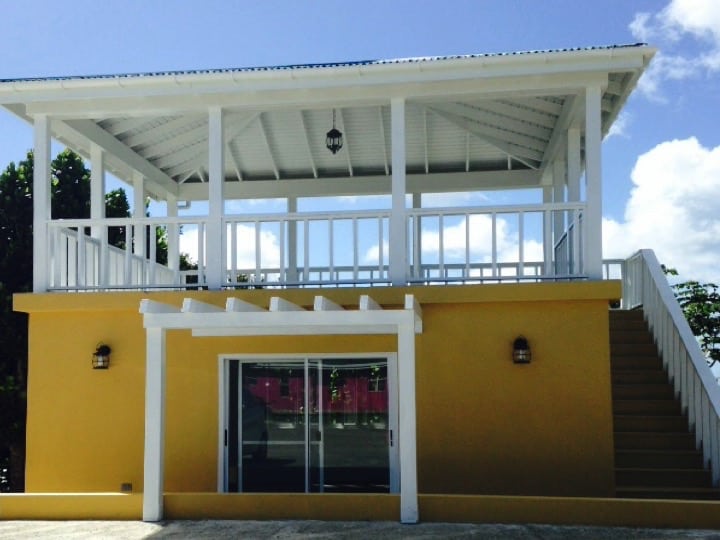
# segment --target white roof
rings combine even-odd
[[[147,177],[149,191],[161,199],[167,191],[186,201],[207,198],[208,109],[220,106],[225,113],[225,173],[228,196],[256,197],[279,196],[299,189],[305,195],[388,192],[391,167],[390,99],[406,99],[407,161],[410,188],[417,181],[424,192],[469,189],[483,177],[477,188],[538,186],[543,168],[555,157],[561,133],[571,125],[583,126],[583,88],[599,85],[603,91],[602,111],[603,133],[607,132],[655,50],[640,43],[636,45],[490,55],[471,55],[297,66],[9,80],[0,81],[0,104],[30,122],[37,113],[51,116],[54,137],[87,157],[94,143],[107,151],[106,164],[115,175],[129,180],[135,170]],[[344,148],[334,155],[325,148],[325,133],[332,127],[333,109],[344,138]],[[310,178],[317,182],[295,183]]]

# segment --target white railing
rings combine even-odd
[[[578,234],[567,235],[579,221],[585,207],[584,203],[549,203],[545,204],[486,207],[408,209],[410,281],[421,282],[436,280],[482,281],[560,279],[582,277],[581,253],[584,240],[581,226]],[[557,258],[562,253],[566,254],[564,258]]]
[[[204,221],[173,218],[110,218],[108,219],[56,220],[48,223],[50,265],[48,269],[49,290],[97,290],[177,287],[184,285],[184,276],[178,269],[178,252],[176,247],[178,232],[183,225],[198,228],[198,253],[203,253]],[[172,262],[168,265],[155,262],[159,246],[159,229],[166,232],[165,238],[169,245],[168,256]],[[125,245],[120,247],[110,244],[108,239],[111,234]]]
[[[386,285],[390,283],[390,209],[356,212],[317,212],[228,216],[223,219],[221,256],[208,257],[207,217],[60,220],[49,222],[50,290],[91,290],[96,289],[207,286],[206,276],[217,268],[208,268],[208,264],[222,264],[224,287],[295,286]],[[485,282],[582,278],[580,257],[584,236],[574,232],[584,207],[582,203],[549,204],[488,207],[407,209],[406,279],[408,283]],[[169,265],[153,263],[156,259],[158,229],[166,232]],[[179,270],[180,233],[183,234],[183,248],[197,264],[197,270]],[[121,248],[108,244],[108,237],[117,234],[122,229]]]
[[[713,485],[720,486],[720,389],[692,332],[655,255],[651,250],[642,250],[627,260],[623,282],[623,306],[628,309],[642,307],[644,313],[683,408],[687,412],[690,424],[695,428],[697,447],[702,449],[705,464],[711,468]]]
[[[226,280],[229,286],[260,282],[268,285],[305,286],[329,284],[380,284],[388,282],[389,263],[384,248],[388,242],[390,211],[324,212],[252,215],[224,218],[227,238],[227,267]]]

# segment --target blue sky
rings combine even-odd
[[[682,277],[720,281],[720,129],[720,3],[716,0],[616,0],[591,1],[565,0],[388,0],[338,1],[122,0],[25,0],[19,3],[2,1],[3,24],[0,40],[0,78],[10,78],[280,64],[580,47],[645,41],[661,50],[603,147],[605,256],[624,256],[641,247],[654,247],[660,260],[678,268]],[[29,126],[0,111],[0,166],[22,159],[33,142]]]

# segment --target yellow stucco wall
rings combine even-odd
[[[418,480],[421,493],[450,493],[611,496],[614,490],[607,303],[621,292],[617,282],[540,284],[324,290],[320,293],[352,308],[362,292],[389,306],[401,304],[404,293],[415,293],[423,308],[423,334],[417,337]],[[132,483],[135,493],[142,490],[144,418],[144,332],[137,305],[143,296],[179,305],[187,295],[220,305],[230,294],[263,305],[278,291],[257,290],[231,292],[134,293],[18,295],[15,299],[16,310],[30,312],[30,368],[28,393],[27,484],[28,492],[73,492],[118,491],[122,483]],[[227,354],[392,352],[397,348],[394,336],[348,336],[236,338],[193,338],[188,331],[168,332],[166,455],[166,492],[210,492],[216,490],[218,403],[218,356]],[[532,365],[513,365],[510,359],[511,341],[520,333],[529,339],[533,352]],[[112,367],[105,372],[90,369],[91,354],[99,340],[112,345]],[[296,290],[279,293],[291,301],[310,306],[317,291]]]

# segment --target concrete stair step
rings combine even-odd
[[[620,431],[614,433],[615,447],[615,451],[632,450],[695,450],[695,435],[687,432],[667,433],[641,432],[624,432]]]
[[[676,433],[689,432],[688,421],[686,417],[682,415],[677,415],[673,416],[667,415],[656,416],[648,415],[614,415],[614,432],[637,432]]]
[[[667,384],[667,374],[662,369],[613,369],[611,373],[611,379],[613,384]]]
[[[619,468],[667,468],[671,469],[682,468],[694,468],[703,469],[703,459],[702,452],[698,450],[620,450],[615,453],[615,465]]]
[[[644,400],[632,399],[628,400],[618,399],[613,399],[613,413],[617,415],[629,415],[633,414],[661,416],[662,415],[675,415],[681,413],[681,407],[680,402],[674,399]]]
[[[624,356],[611,356],[611,370],[630,370],[634,369],[641,370],[663,370],[663,365],[662,361],[657,355],[649,356]]]
[[[627,400],[630,399],[648,399],[652,400],[663,399],[674,399],[675,395],[673,387],[667,383],[662,384],[612,384],[612,393],[613,399]]]
[[[657,349],[654,343],[611,343],[610,350],[611,359],[612,358],[627,356],[659,357]]]
[[[616,478],[616,485],[621,486],[640,486],[651,487],[680,488],[712,488],[712,478],[710,472],[703,469],[679,469],[657,468],[616,468],[615,474]]]
[[[695,500],[713,500],[720,499],[720,489],[714,488],[685,488],[637,486],[618,486],[616,489],[616,497],[621,498],[660,499]]]
[[[610,340],[611,346],[625,344],[654,344],[652,336],[647,331],[644,327],[640,327],[638,328],[633,328],[629,329],[625,328],[613,330],[611,332]]]

